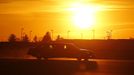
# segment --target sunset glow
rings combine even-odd
[[[67,38],[67,32],[69,29],[69,37],[72,39],[79,39],[81,38],[81,34],[79,33],[83,33],[83,39],[90,39],[92,35],[91,29],[95,29],[95,35],[97,39],[103,39],[107,35],[106,31],[111,30],[113,30],[113,38],[117,39],[121,39],[123,38],[127,39],[130,37],[134,37],[134,33],[133,35],[134,29],[134,1],[130,0],[112,0],[108,1],[102,0],[103,1],[97,0],[47,0],[9,0],[2,0],[2,2],[0,2],[0,40],[7,40],[8,36],[13,33],[19,38],[20,38],[21,34],[21,28],[24,28],[24,32],[30,36],[30,31],[32,31],[31,35],[32,39],[36,34],[39,37],[43,37],[45,33],[45,32],[53,30],[53,34],[54,40],[58,34],[62,36],[63,38]]]
[[[72,3],[72,8],[70,8],[70,12],[71,10],[73,14],[73,18],[72,19],[74,23],[74,25],[77,25],[75,26],[83,29],[93,27],[91,26],[95,25],[96,21],[96,17],[97,19],[96,15],[98,14],[95,14],[104,8],[101,8],[101,6],[98,6],[94,4],[87,4],[89,5],[82,3],[74,3],[73,5]]]

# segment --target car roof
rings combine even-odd
[[[46,43],[43,45],[75,45],[72,43],[58,43],[60,42],[56,43],[55,42],[53,43]]]

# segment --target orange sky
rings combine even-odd
[[[113,0],[109,1],[105,0],[92,0],[94,1],[90,0],[0,0],[0,40],[6,40],[9,35],[9,34],[13,33],[20,37],[20,30],[23,26],[25,33],[29,34],[31,30],[32,32],[32,36],[35,35],[39,36],[40,37],[44,35],[46,31],[49,31],[54,30],[54,37],[56,37],[56,35],[61,34],[62,37],[63,35],[63,38],[67,38],[67,31],[70,30],[70,38],[77,39],[81,38],[81,33],[83,33],[83,39],[90,39],[92,38],[92,34],[91,30],[94,29],[95,29],[96,33],[96,38],[99,39],[103,39],[106,35],[106,31],[109,30],[113,30],[113,38],[117,39],[118,38],[125,38],[134,37],[134,1],[132,0]],[[96,15],[94,15],[95,19],[95,23],[89,28],[82,29],[75,25],[72,18],[77,13],[70,10],[68,9],[74,8],[73,4],[78,4],[76,3],[80,3],[84,5],[87,5],[92,6],[90,5],[101,7],[103,8],[101,10],[96,12]],[[90,18],[89,22],[91,20]]]

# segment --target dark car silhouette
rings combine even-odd
[[[63,57],[68,58],[77,58],[79,60],[83,59],[86,60],[91,59],[95,57],[93,52],[89,50],[85,49],[82,49],[71,43],[48,43],[40,45],[36,47],[34,47],[29,49],[28,54],[33,56],[39,59],[43,59],[41,58],[45,59],[50,58],[63,58],[61,57],[65,58]]]

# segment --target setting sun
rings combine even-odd
[[[74,24],[78,27],[83,29],[93,27],[91,26],[95,25],[96,21],[96,15],[97,11],[101,9],[100,6],[94,5],[93,4],[89,5],[84,4],[80,3],[75,3],[77,4],[73,4],[71,10],[72,12],[73,10],[74,15],[73,13],[73,18],[72,19]]]
[[[79,27],[82,28],[88,28],[92,26],[95,22],[94,15],[93,17],[92,13],[84,12],[86,11],[83,11],[79,12],[75,14],[73,20],[74,18],[74,24]]]

